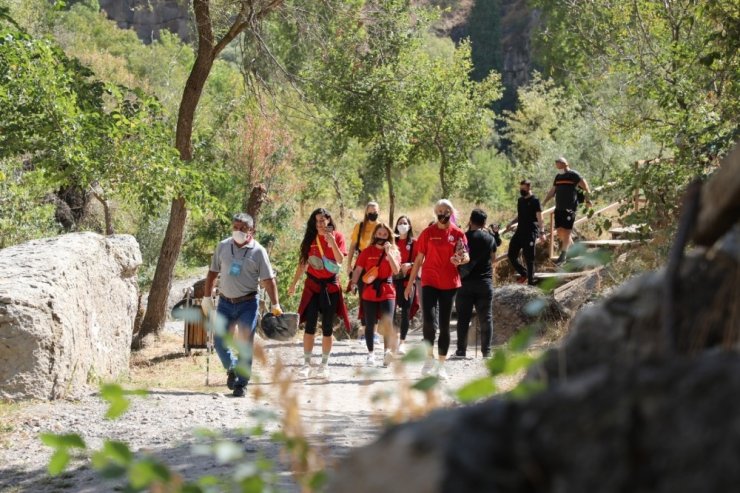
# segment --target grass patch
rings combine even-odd
[[[210,355],[210,386],[205,386],[206,374],[206,350],[193,350],[189,356],[184,353],[182,336],[166,333],[160,336],[157,342],[142,350],[132,354],[128,379],[122,383],[136,388],[159,389],[170,388],[206,392],[213,392],[222,391],[226,377],[216,353]]]

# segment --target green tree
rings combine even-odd
[[[577,3],[563,0],[551,1],[535,1],[542,14],[542,29],[538,38],[539,57],[548,72],[588,99],[598,92],[611,95],[607,102],[594,98],[599,106],[620,109],[610,115],[614,127],[650,134],[663,149],[662,155],[670,160],[629,175],[624,184],[632,189],[652,185],[668,194],[665,198],[668,208],[656,202],[653,212],[658,216],[673,213],[678,202],[677,195],[691,177],[707,173],[718,156],[724,153],[737,138],[740,109],[740,8],[736,0],[679,0],[671,1],[645,0],[617,3],[605,0]],[[601,91],[604,86],[618,89],[608,92]]]
[[[100,199],[106,211],[106,233],[112,233],[112,220],[106,204],[111,193],[135,198],[145,211],[152,211],[184,182],[177,177],[190,174],[192,170],[174,168],[174,151],[166,144],[169,135],[163,122],[158,102],[143,93],[97,80],[92,72],[77,60],[67,57],[58,45],[48,38],[33,38],[15,26],[0,28],[0,113],[4,114],[0,126],[0,158],[25,158],[30,169],[37,171],[36,180],[42,179],[48,188],[76,187]]]
[[[415,123],[412,140],[424,155],[439,162],[439,178],[443,197],[449,197],[452,192],[462,188],[461,173],[470,163],[470,156],[474,149],[481,147],[490,136],[493,123],[493,114],[487,107],[502,95],[499,74],[492,72],[479,82],[469,79],[473,68],[469,43],[463,42],[455,50],[451,59],[429,57],[423,52],[414,53],[412,74],[409,81],[408,102],[415,114]]]

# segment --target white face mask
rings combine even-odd
[[[246,242],[248,237],[247,233],[244,232],[239,230],[233,230],[232,233],[232,237],[234,241],[238,244],[242,244]]]
[[[398,224],[397,227],[397,229],[401,235],[404,235],[408,233],[409,229],[410,228],[408,224]]]

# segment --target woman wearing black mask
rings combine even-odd
[[[436,203],[434,211],[438,221],[425,229],[417,240],[417,254],[409,276],[413,279],[423,264],[421,280],[422,288],[422,307],[424,340],[430,344],[428,358],[422,370],[423,375],[436,374],[442,380],[449,378],[444,366],[450,342],[449,326],[454,296],[461,283],[457,267],[469,261],[466,236],[463,231],[452,222],[455,215],[454,208],[450,201],[443,199]],[[435,306],[439,309],[439,337],[438,348],[439,364],[433,360],[433,347],[436,334],[434,319]],[[409,300],[412,293],[413,286],[408,284],[403,295]]]
[[[383,363],[385,367],[391,363],[392,355],[395,351],[397,339],[393,326],[393,316],[395,305],[396,293],[392,278],[400,271],[400,255],[395,245],[393,233],[387,225],[381,223],[376,226],[373,232],[373,242],[371,246],[363,250],[358,258],[351,281],[351,285],[356,285],[361,277],[365,285],[361,296],[364,318],[366,327],[365,338],[368,351],[367,362],[368,366],[375,366],[374,347],[374,338],[375,326],[379,324],[381,333],[384,339],[385,353]]]

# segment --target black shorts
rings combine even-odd
[[[572,230],[574,223],[576,219],[576,212],[573,210],[558,210],[557,208],[554,212],[554,220],[556,229],[562,228],[563,229]]]

